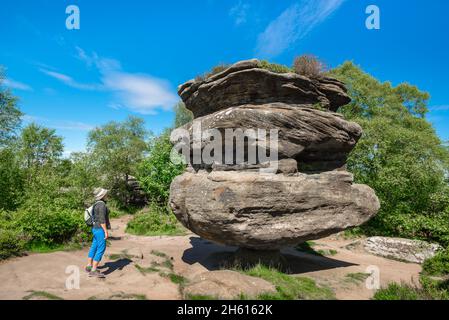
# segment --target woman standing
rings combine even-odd
[[[105,278],[104,274],[97,270],[99,264],[104,254],[106,247],[106,241],[109,237],[108,230],[111,229],[109,218],[109,211],[106,204],[108,194],[108,190],[101,188],[94,189],[95,203],[92,212],[94,224],[92,228],[93,238],[92,244],[88,256],[88,263],[85,269],[89,276],[90,277]]]

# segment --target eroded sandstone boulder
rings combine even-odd
[[[206,239],[225,244],[238,246],[251,249],[270,250],[296,245],[307,240],[317,239],[364,223],[378,212],[379,202],[372,189],[364,185],[353,184],[352,174],[341,171],[335,171],[314,175],[299,174],[287,176],[282,174],[263,174],[251,172],[215,172],[209,173],[202,171],[197,173],[186,173],[176,178],[171,185],[170,195],[170,205],[174,213],[184,226]]]
[[[242,128],[246,129],[262,129],[268,131],[275,128],[278,132],[278,159],[295,159],[299,164],[299,171],[320,171],[331,170],[342,167],[346,162],[347,157],[350,152],[354,148],[362,133],[361,127],[356,123],[347,121],[339,114],[332,112],[327,112],[311,108],[296,107],[283,103],[271,103],[259,105],[244,105],[223,110],[195,119],[195,122],[200,123],[202,134],[211,129],[216,129],[220,132],[222,139],[222,145],[225,147],[226,129]],[[193,133],[193,124],[190,123],[183,127],[190,132],[191,158],[195,149]],[[201,143],[201,150],[213,141],[205,138]],[[247,152],[250,148],[245,148],[244,157],[248,159]]]
[[[225,70],[201,81],[191,80],[179,86],[178,92],[188,109],[192,111],[195,117],[202,116],[235,106],[247,104],[265,104],[275,102],[281,102],[296,106],[311,106],[318,105],[325,110],[336,111],[340,107],[350,102],[344,84],[335,79],[325,77],[317,79],[312,79],[293,73],[275,73],[260,67],[260,62],[255,59],[236,63]]]
[[[293,73],[275,73],[263,68],[258,60],[247,60],[235,64],[221,72],[204,79],[192,80],[180,86],[178,92],[186,106],[194,113],[195,120],[178,131],[184,134],[171,138],[189,162],[186,173],[174,179],[171,185],[169,203],[178,220],[186,227],[203,238],[219,243],[240,247],[235,255],[238,262],[250,255],[252,263],[262,257],[264,261],[272,259],[275,264],[283,261],[278,249],[327,236],[363,224],[376,214],[380,206],[379,201],[372,189],[364,185],[354,184],[352,174],[346,172],[347,155],[352,151],[362,134],[362,129],[358,124],[345,120],[342,115],[336,113],[338,108],[350,102],[345,86],[338,80],[325,77],[312,79]],[[236,133],[240,131],[248,132],[257,130],[264,134],[243,140],[243,154],[239,150],[238,138],[229,137],[226,132]],[[264,142],[263,136],[271,130],[275,130],[277,139]],[[265,151],[275,151],[276,157],[266,159]],[[205,154],[213,154],[212,162],[209,157],[197,159]],[[254,157],[255,149],[263,151]],[[222,142],[215,149],[215,141]],[[232,159],[229,163],[226,156]]]

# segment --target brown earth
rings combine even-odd
[[[167,274],[172,273],[191,279],[204,272],[220,269],[220,262],[224,255],[237,249],[218,245],[202,239],[193,234],[182,236],[145,237],[129,235],[123,232],[130,217],[123,217],[113,221],[113,226],[111,244],[107,249],[101,270],[106,274],[106,279],[90,279],[83,270],[86,260],[88,248],[79,251],[59,252],[44,254],[31,254],[27,256],[8,260],[0,264],[0,299],[22,299],[34,291],[46,292],[65,299],[133,299],[137,295],[150,299],[182,299],[180,286],[158,272],[140,272],[137,267],[147,268],[159,264],[157,268]],[[313,278],[319,284],[326,285],[333,289],[338,299],[370,299],[376,290],[367,289],[364,278],[356,280],[357,276],[367,272],[367,267],[374,266],[379,267],[381,287],[391,282],[418,283],[421,265],[390,260],[365,253],[358,249],[350,249],[344,248],[353,241],[333,236],[316,241],[315,250],[335,250],[334,255],[321,256],[298,251],[294,249],[287,249],[282,252],[287,255],[292,274]],[[80,268],[80,289],[66,289],[66,280],[70,275],[65,272],[68,266],[76,266]],[[172,262],[173,268],[159,266],[168,260]],[[167,258],[154,255],[158,252],[166,253]]]

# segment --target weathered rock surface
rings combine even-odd
[[[350,102],[344,84],[335,79],[328,78],[312,79],[293,73],[275,73],[259,67],[259,61],[255,59],[236,63],[229,68],[202,81],[191,80],[179,86],[178,92],[188,109],[192,111],[195,117],[199,117],[234,106],[249,104],[265,104],[275,102],[281,102],[296,106],[312,106],[318,104],[323,108],[332,111],[337,111],[339,107],[345,105]]]
[[[362,133],[362,129],[357,123],[345,121],[341,115],[331,112],[326,112],[310,108],[296,107],[282,103],[272,103],[259,105],[246,105],[229,108],[194,120],[200,122],[203,135],[207,130],[216,129],[221,133],[223,146],[225,143],[225,129],[263,129],[269,132],[271,128],[278,130],[278,159],[295,159],[299,164],[299,171],[320,171],[333,170],[341,167],[346,163],[347,155],[354,148]],[[192,156],[194,151],[193,124],[190,123],[183,127],[190,132],[190,139]],[[203,150],[212,141],[205,138],[200,145]],[[248,148],[245,148],[245,159],[247,159]],[[237,166],[243,163],[232,163]]]
[[[276,289],[274,285],[262,279],[245,275],[238,272],[226,270],[221,270],[217,271],[214,271],[202,273],[195,277],[189,285],[184,288],[184,294],[187,298],[192,295],[201,296],[211,296],[216,298],[229,300],[238,298],[242,294],[248,297],[255,298],[261,294],[266,293],[275,293]]]
[[[372,254],[392,259],[414,263],[422,263],[427,259],[433,257],[442,247],[437,244],[433,244],[423,241],[398,238],[380,237],[371,237],[364,240],[363,243],[364,250]]]
[[[170,192],[170,205],[178,219],[188,228],[203,238],[217,242],[251,249],[270,250],[296,245],[307,240],[317,239],[364,223],[378,212],[379,202],[372,189],[363,185],[352,184],[353,178],[351,174],[343,171],[332,171],[316,175],[296,174],[292,175],[274,174],[263,174],[251,172],[226,172],[214,171],[210,173],[202,171],[195,173],[184,173],[173,181]]]
[[[306,241],[321,238],[367,222],[379,210],[380,204],[373,190],[367,186],[354,184],[352,175],[346,171],[347,157],[363,133],[359,124],[347,121],[339,114],[335,113],[339,107],[351,102],[344,84],[337,80],[324,77],[312,79],[293,73],[275,73],[263,68],[258,60],[240,61],[221,72],[204,79],[192,80],[179,86],[178,92],[187,108],[193,112],[195,120],[178,131],[179,135],[172,140],[188,160],[187,172],[173,180],[170,192],[170,205],[178,219],[189,229],[204,238],[216,242],[240,247],[235,254],[235,261],[252,263],[261,259],[271,265],[283,262],[279,249]],[[272,144],[272,129],[279,135]]]

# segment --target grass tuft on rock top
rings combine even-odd
[[[165,207],[160,207],[154,204],[136,214],[132,220],[127,224],[126,232],[130,234],[142,236],[154,236],[167,235],[169,236],[186,235],[186,229],[182,227],[170,210]]]
[[[314,280],[304,277],[299,277],[288,275],[279,271],[276,269],[267,267],[260,264],[248,270],[236,270],[247,275],[261,278],[271,283],[276,287],[277,293],[274,294],[270,293],[262,294],[257,298],[260,300],[331,300],[336,299],[333,291],[329,288],[317,285]]]

